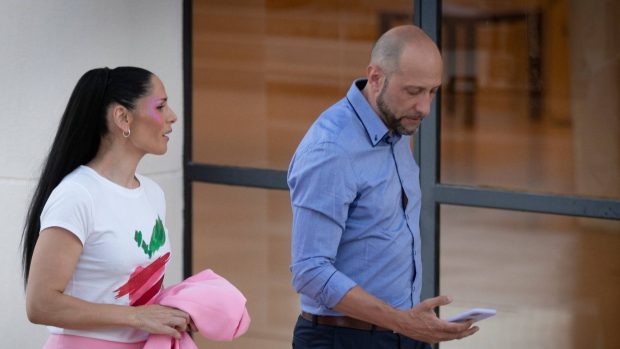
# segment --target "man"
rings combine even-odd
[[[293,348],[426,348],[432,343],[466,337],[478,331],[469,323],[449,323],[438,318],[432,309],[452,302],[445,295],[420,302],[422,273],[419,222],[420,204],[419,169],[413,158],[410,147],[410,138],[429,111],[432,100],[442,81],[442,60],[438,49],[431,39],[418,27],[408,25],[394,28],[383,35],[374,46],[366,78],[355,81],[346,96],[323,113],[311,127],[298,147],[290,165],[288,176],[293,213],[292,260],[293,286],[300,295],[302,312],[296,325],[293,342]]]

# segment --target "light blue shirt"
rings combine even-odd
[[[301,310],[318,315],[342,315],[332,309],[350,289],[357,285],[369,293],[398,309],[409,309],[419,302],[422,278],[419,221],[421,198],[419,183],[419,168],[413,158],[410,145],[411,137],[391,134],[361,92],[367,80],[356,80],[344,98],[322,113],[308,131],[299,145],[289,167],[288,178],[293,213],[291,270],[293,287],[301,295]],[[402,203],[402,190],[409,200],[405,210]]]

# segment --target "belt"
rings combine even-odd
[[[301,317],[316,324],[338,327],[348,328],[361,330],[372,331],[392,331],[392,330],[382,327],[360,320],[346,316],[326,316],[316,315],[301,311]]]

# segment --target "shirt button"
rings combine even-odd
[[[414,256],[418,253],[414,250],[414,253],[413,251]]]

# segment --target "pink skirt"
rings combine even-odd
[[[67,335],[51,334],[42,349],[82,349],[86,348],[91,349],[142,349],[146,342],[128,343],[116,342],[79,336]]]

